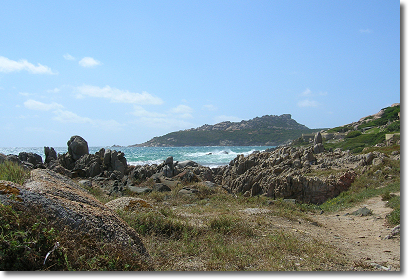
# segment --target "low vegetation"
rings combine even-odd
[[[30,176],[30,172],[22,167],[16,163],[8,161],[6,161],[0,164],[0,180],[4,180],[14,182],[19,184],[23,184],[25,180],[29,178]]]
[[[122,247],[116,247],[108,243],[104,243],[97,239],[90,237],[86,234],[66,228],[58,231],[58,224],[50,221],[45,218],[40,208],[33,207],[27,208],[23,207],[18,203],[14,203],[10,205],[5,205],[0,203],[0,270],[7,270],[32,271],[37,270],[60,271],[67,270],[65,271],[98,270],[102,271],[117,270],[150,270],[153,268],[129,249]]]

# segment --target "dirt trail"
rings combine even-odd
[[[311,217],[321,226],[314,226],[317,228],[311,231],[312,234],[318,234],[334,245],[342,249],[355,262],[360,262],[362,266],[375,266],[374,268],[393,271],[400,270],[400,236],[399,234],[390,239],[383,238],[391,234],[392,226],[388,226],[385,219],[386,215],[390,213],[392,209],[386,206],[386,202],[381,200],[381,197],[374,197],[352,208],[331,214],[315,215]],[[372,215],[368,216],[355,216],[349,214],[364,206],[372,210]]]

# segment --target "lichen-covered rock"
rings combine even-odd
[[[102,237],[104,241],[119,245],[130,247],[135,251],[148,257],[148,253],[136,231],[126,223],[113,211],[97,200],[83,188],[69,178],[56,173],[50,170],[37,169],[32,171],[30,179],[23,185],[18,185],[14,183],[1,181],[1,185],[5,185],[4,190],[0,190],[0,201],[6,204],[12,202],[18,202],[28,208],[32,206],[39,206],[44,210],[46,217],[50,220],[56,220],[63,227],[67,226],[74,230],[78,230],[97,238]]]

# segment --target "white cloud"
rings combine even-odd
[[[307,100],[304,100],[300,101],[296,104],[300,107],[317,107],[319,105],[318,102],[311,100],[313,101]]]
[[[59,109],[63,108],[63,105],[54,102],[50,104],[48,104],[44,103],[30,99],[25,102],[24,101],[24,106],[29,109],[34,110],[46,111]]]
[[[203,105],[202,109],[204,110],[213,111],[217,110],[218,108],[215,106],[211,104],[207,105]]]
[[[34,74],[56,74],[49,67],[42,65],[38,62],[38,66],[36,66],[26,60],[20,59],[22,60],[17,61],[11,60],[5,57],[1,56],[0,57],[0,72],[8,73],[13,72],[18,72],[24,70]]]
[[[360,29],[360,31],[359,29],[360,33],[370,33],[374,32],[370,29]]]
[[[60,92],[60,89],[59,88],[55,88],[53,89],[47,90],[48,93],[56,93]]]
[[[70,111],[58,109],[53,112],[57,115],[52,119],[64,123],[83,123],[94,124],[94,121],[91,119],[86,117],[82,117]]]
[[[177,117],[184,118],[193,118],[192,114],[193,110],[192,108],[186,105],[180,105],[176,107],[171,109],[170,112],[179,116]]]
[[[79,61],[79,65],[81,65],[83,67],[92,67],[97,66],[103,64],[99,61],[94,59],[95,58],[89,57],[85,57]]]
[[[150,112],[146,110],[142,107],[138,106],[134,106],[134,108],[133,112],[129,113],[135,116],[142,117],[160,118],[166,118],[167,116],[166,114],[151,112]]]
[[[308,87],[306,90],[301,93],[302,96],[310,96],[312,92]]]
[[[138,93],[133,93],[126,90],[126,91],[114,88],[107,86],[101,88],[97,86],[83,85],[84,86],[77,87],[76,90],[79,94],[76,96],[81,99],[84,95],[92,97],[104,98],[108,99],[112,102],[126,103],[130,103],[142,105],[158,105],[163,104],[163,100],[150,94],[146,92]]]
[[[71,55],[67,53],[63,55],[64,59],[69,60],[75,60],[76,58]]]

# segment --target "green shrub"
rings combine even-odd
[[[16,163],[8,161],[6,161],[1,164],[0,165],[0,180],[4,180],[14,182],[19,184],[23,184],[25,180],[29,178],[30,174],[30,172],[22,167]]]
[[[361,135],[362,133],[359,131],[352,131],[348,133],[345,137],[346,138],[354,138]]]

